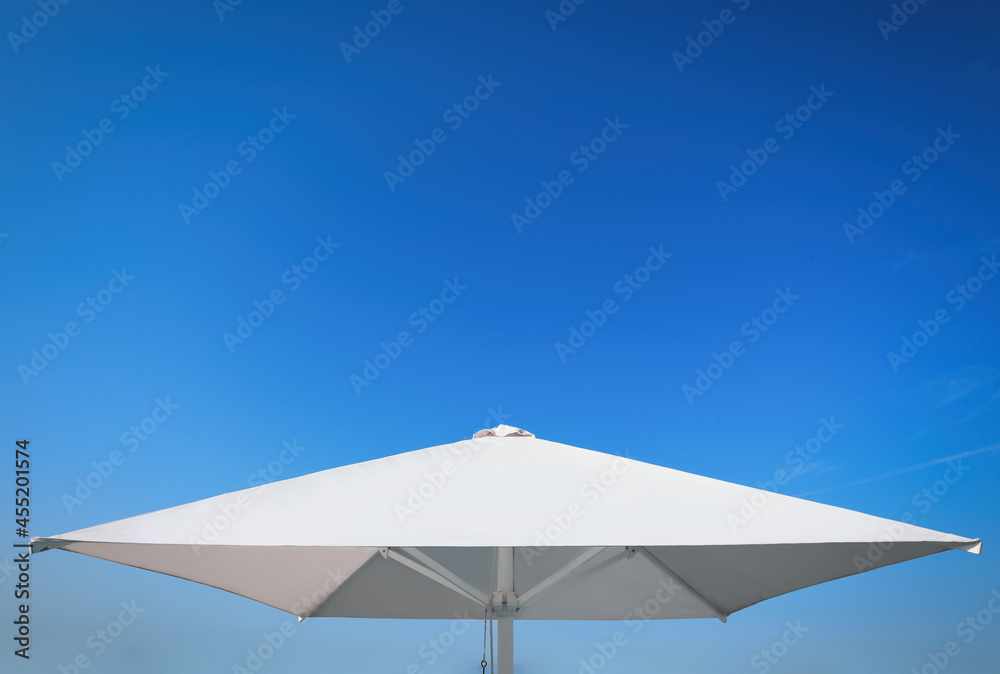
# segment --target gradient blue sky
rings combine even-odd
[[[247,0],[220,17],[210,1],[68,3],[25,41],[9,38],[40,5],[16,0],[0,11],[3,70],[0,251],[5,375],[0,380],[3,442],[32,439],[32,535],[53,535],[242,488],[293,440],[307,450],[273,477],[283,478],[465,438],[500,419],[550,439],[745,484],[769,480],[829,418],[844,426],[781,491],[894,519],[911,513],[919,525],[986,540],[982,558],[952,552],[781,597],[717,621],[649,623],[604,671],[759,672],[752,659],[797,620],[810,630],[770,672],[910,672],[952,639],[961,646],[948,671],[987,672],[1000,667],[1000,626],[990,625],[966,644],[955,626],[986,608],[1000,579],[997,557],[1000,280],[973,282],[966,299],[954,293],[1000,252],[998,232],[1000,9],[991,2],[927,2],[886,38],[878,25],[894,13],[889,2],[806,3],[795,7],[759,2],[585,2],[553,29],[545,14],[557,0],[483,4],[410,2],[348,63],[340,46],[386,2],[282,3]],[[84,653],[94,672],[229,672],[289,617],[257,603],[188,582],[63,553],[33,559],[33,659],[22,663],[5,636],[3,671],[55,672]],[[404,672],[447,622],[328,620],[304,622],[262,671]],[[612,623],[522,623],[516,631],[517,671],[570,673],[619,627]],[[477,671],[482,626],[475,626],[425,673]],[[277,288],[286,299],[248,339],[229,350],[223,337]],[[447,137],[405,181],[390,188],[384,174],[439,127]],[[510,218],[564,170],[573,180],[539,217],[518,231]],[[202,212],[185,222],[178,208],[230,162],[240,170]],[[351,382],[403,330],[413,341],[360,395]],[[673,57],[726,8],[733,21],[680,73]],[[119,614],[124,600],[145,612],[99,655],[86,641]],[[617,310],[577,351],[561,358],[556,348],[608,299]],[[718,185],[772,137],[778,147],[738,191],[721,196]],[[904,190],[866,232],[849,236],[844,227],[896,181]],[[115,127],[70,174],[52,168],[106,117]],[[86,499],[68,509],[63,498],[116,450],[125,458]],[[737,339],[742,353],[699,397],[683,390]],[[491,77],[500,84],[456,130],[442,115]],[[318,236],[340,247],[296,288],[283,275],[313,253]],[[887,357],[940,311],[947,321],[902,365]],[[252,160],[240,145],[270,122],[275,108],[295,115]],[[584,169],[573,153],[603,133],[607,118],[628,126]],[[744,325],[772,306],[778,290],[799,296],[757,340]],[[672,254],[626,301],[626,277],[646,263],[651,245]],[[920,495],[945,477],[948,456],[963,455],[967,472],[932,504]],[[775,123],[808,103],[812,87],[831,93],[790,136]],[[158,66],[165,76],[123,120],[120,99]],[[129,431],[152,414],[159,400],[178,406],[137,448]],[[932,144],[951,129],[947,147],[916,179],[905,164]],[[418,316],[454,280],[467,288],[426,326]],[[4,634],[12,635],[13,579],[0,566]],[[26,371],[51,334],[66,347],[37,374]],[[13,492],[13,461],[5,461],[4,492]],[[58,333],[72,320],[80,332],[64,340]],[[111,302],[89,314],[87,298]]]

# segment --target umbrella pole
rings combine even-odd
[[[509,616],[505,616],[498,619],[498,639],[499,645],[497,657],[498,665],[498,674],[513,674],[513,619]]]
[[[513,674],[513,615],[501,615],[498,619],[498,674]],[[514,549],[510,547],[499,547],[498,552],[498,592],[514,592],[514,587],[513,569],[514,565]]]

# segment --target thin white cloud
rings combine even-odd
[[[904,266],[912,262],[917,261],[917,262],[931,260],[931,256],[924,254],[917,254],[911,251],[907,251],[906,255],[892,264],[891,270],[895,271]]]
[[[1000,444],[996,444],[985,447],[954,455],[940,458],[912,466],[885,473],[875,476],[844,484],[825,488],[796,495],[800,498],[830,491],[867,483],[911,472],[935,465],[972,456],[993,452],[1000,450]]]
[[[976,366],[965,368],[965,372],[955,372],[940,376],[925,383],[923,389],[944,389],[947,393],[942,400],[933,405],[930,409],[936,409],[956,401],[980,389],[992,385],[1000,376],[1000,371],[991,366]]]
[[[982,413],[993,409],[1000,405],[1000,388],[985,402],[974,408],[959,421],[962,422],[966,421]]]

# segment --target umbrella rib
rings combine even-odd
[[[392,559],[414,570],[432,580],[474,601],[483,607],[487,606],[486,600],[476,596],[457,585],[453,581],[434,570],[413,559],[399,552],[392,548],[385,548],[382,554],[387,558]]]
[[[591,547],[558,570],[519,596],[520,602],[522,606],[537,595],[563,579],[582,565],[607,548],[600,547]]]
[[[403,552],[424,565],[452,583],[485,606],[488,600],[487,596],[482,593],[469,583],[449,569],[427,555],[417,548],[408,547],[406,548],[400,548]]]
[[[644,546],[639,546],[634,548],[648,560],[668,575],[679,584],[687,590],[717,617],[721,622],[727,622],[727,615],[720,610],[717,606],[706,598],[658,558],[654,555]]]
[[[599,572],[612,565],[630,558],[629,553],[630,549],[626,547],[622,551],[618,552],[602,561],[593,565],[588,567],[581,575],[584,578],[588,577]]]

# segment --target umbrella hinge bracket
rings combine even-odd
[[[516,614],[520,607],[520,600],[518,594],[513,591],[497,591],[490,596],[490,602],[494,616],[511,616]]]

